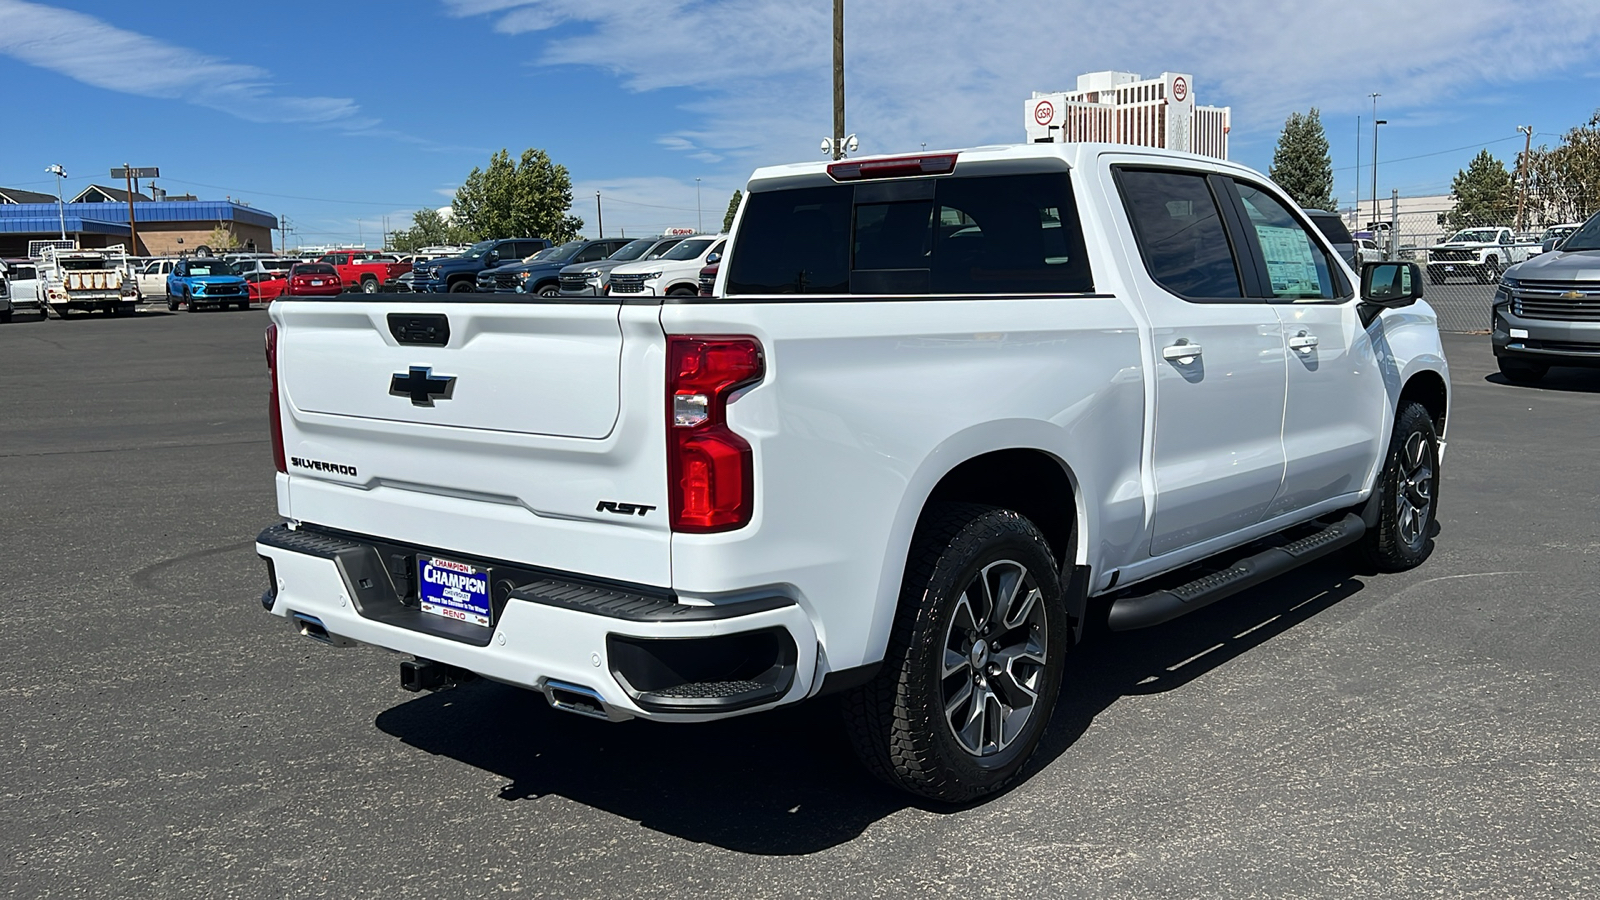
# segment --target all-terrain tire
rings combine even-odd
[[[1436,519],[1439,478],[1438,441],[1432,418],[1422,404],[1411,400],[1397,411],[1391,440],[1377,484],[1379,510],[1378,525],[1368,530],[1354,549],[1361,562],[1380,572],[1398,572],[1420,565],[1433,551],[1432,530]]]
[[[927,511],[913,538],[885,659],[874,680],[842,696],[847,732],[867,770],[892,785],[937,802],[962,803],[1001,791],[1015,781],[1043,735],[1058,692],[1072,633],[1051,548],[1035,524],[1014,511],[973,504],[941,504]],[[1003,597],[990,605],[991,611],[1005,607],[979,641],[992,641],[993,652],[959,636],[962,621],[974,622],[984,595]],[[968,724],[981,705],[982,728],[959,731],[947,710]],[[1001,588],[993,579],[1006,572],[1023,573],[1016,588]],[[1003,738],[1011,716],[1024,707],[1028,713],[1008,740]],[[978,702],[957,707],[968,678]],[[996,698],[993,747],[988,703],[981,692]],[[1005,699],[1026,699],[1019,685],[1034,695],[1030,703],[1005,706]],[[978,744],[978,753],[963,743]],[[951,674],[951,659],[959,668]]]

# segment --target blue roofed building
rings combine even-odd
[[[92,185],[59,207],[54,196],[29,191],[0,187],[0,258],[25,256],[30,241],[59,239],[62,231],[84,249],[124,244],[132,255],[158,256],[179,255],[209,243],[215,230],[221,228],[232,235],[240,248],[266,252],[273,250],[273,232],[278,226],[277,216],[233,200],[201,200],[191,197],[153,199],[136,191],[132,203],[139,246],[130,246],[128,193],[123,189]]]

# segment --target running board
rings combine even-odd
[[[1134,630],[1164,623],[1276,577],[1302,565],[1354,543],[1364,535],[1366,527],[1359,514],[1347,514],[1342,519],[1311,535],[1280,547],[1270,548],[1235,562],[1221,571],[1205,575],[1187,583],[1146,594],[1122,597],[1113,602],[1108,615],[1109,629],[1116,631]]]

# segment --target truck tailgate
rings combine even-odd
[[[396,301],[374,294],[372,298],[275,302],[270,313],[278,328],[278,372],[288,477],[279,501],[283,515],[315,524],[467,554],[662,586],[670,582],[666,495],[663,339],[654,308],[605,303]]]

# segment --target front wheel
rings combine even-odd
[[[1528,384],[1535,383],[1541,380],[1548,374],[1549,366],[1544,364],[1534,363],[1502,357],[1498,357],[1497,364],[1500,372],[1510,381],[1521,384]]]
[[[1377,483],[1379,514],[1378,526],[1368,530],[1356,550],[1366,563],[1381,572],[1397,572],[1415,567],[1427,559],[1433,548],[1431,533],[1435,519],[1439,477],[1438,440],[1432,419],[1421,403],[1409,402],[1398,410],[1386,460]]]
[[[475,292],[475,288],[472,282],[465,280],[460,280],[449,285],[449,293],[458,293]]]
[[[558,281],[539,285],[536,292],[539,297],[555,297],[559,295],[560,289]]]
[[[1485,284],[1498,282],[1502,271],[1497,258],[1491,256],[1480,270],[1478,278],[1479,283]]]
[[[850,737],[865,766],[882,780],[922,797],[957,804],[1000,791],[1015,779],[1041,739],[1058,692],[1071,633],[1051,548],[1033,523],[1013,511],[969,504],[945,504],[930,510],[913,539],[895,621],[883,665],[874,681],[845,695],[843,702]]]
[[[169,294],[166,299],[167,308],[169,312],[177,312],[179,307],[178,298]]]

